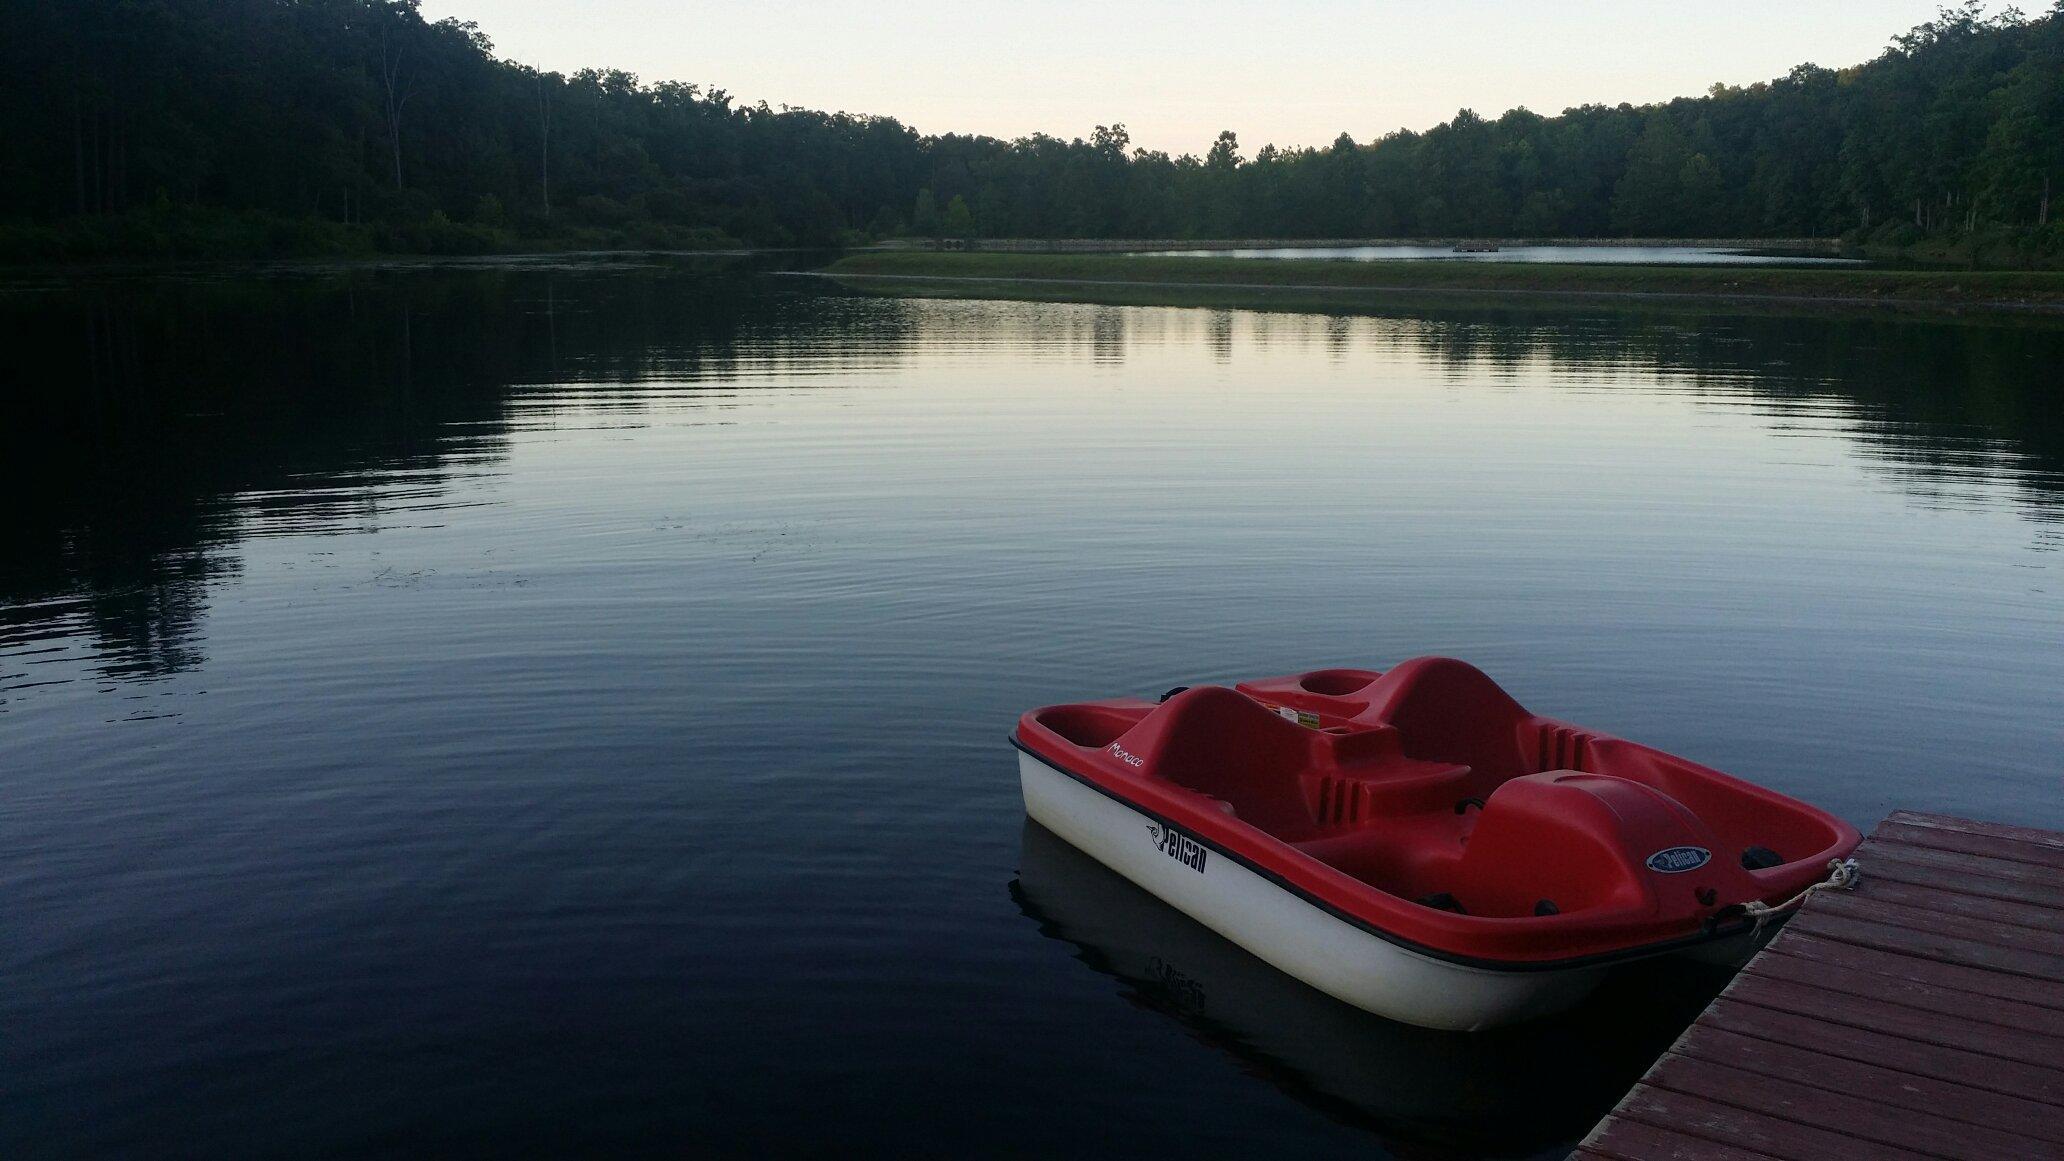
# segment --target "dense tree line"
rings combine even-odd
[[[1897,38],[1875,61],[1838,71],[1806,64],[1777,80],[1654,105],[1582,106],[1550,118],[1519,108],[1489,120],[1467,110],[1431,130],[1245,155],[1229,131],[1201,158],[1133,148],[1123,125],[1099,126],[1085,139],[924,136],[890,118],[740,104],[723,90],[592,69],[564,76],[501,60],[474,24],[425,21],[410,0],[0,0],[0,121],[8,137],[0,210],[0,247],[150,248],[183,224],[241,222],[277,250],[359,244],[432,249],[510,244],[526,238],[653,244],[822,244],[889,234],[1016,237],[1815,236],[1939,237],[2011,229],[2053,240],[2052,184],[2064,184],[2064,0],[2042,17],[1986,16],[1975,0]]]

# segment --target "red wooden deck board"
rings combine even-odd
[[[1937,908],[1913,908],[1890,901],[1866,886],[1853,893],[1830,893],[1818,900],[1812,916],[1801,916],[1801,922],[1809,925],[1829,917],[1863,920],[1899,929],[1936,932],[2016,951],[2035,952],[2054,959],[2064,966],[2064,931],[1972,918]]]
[[[1673,1049],[1677,1054],[1779,1079],[1811,1089],[1872,1094],[1879,1100],[1904,1107],[1923,1107],[1949,1120],[2001,1129],[2064,1146],[2064,1117],[2056,1106],[1899,1071],[1880,1063],[1849,1060],[1810,1048],[1802,1048],[1740,1034],[1702,1023],[1688,1030]]]
[[[2009,901],[1970,893],[1960,886],[1937,882],[1918,884],[1878,875],[1871,881],[1869,897],[1874,901],[1955,915],[1967,919],[2033,928],[2039,932],[2054,933],[2064,926],[2064,911],[2039,904]]]
[[[1934,846],[1910,843],[1874,834],[1871,838],[1873,852],[1884,858],[1920,863],[1953,873],[1965,873],[2030,883],[2038,886],[2053,887],[2064,882],[2064,870],[2018,860],[1944,849]]]
[[[1615,1119],[1603,1124],[1574,1155],[1589,1161],[1778,1161],[1773,1156],[1629,1119]]]
[[[1973,897],[2033,905],[2052,910],[2064,896],[2064,873],[2050,874],[2046,881],[2036,875],[1988,873],[1986,868],[1975,865],[1978,861],[1950,853],[1886,844],[1874,846],[1872,856],[1872,878],[1874,883],[1896,882],[1960,892]],[[2011,864],[2013,870],[2023,870],[2023,865]]]
[[[1995,859],[2025,863],[2064,870],[2064,847],[2033,843],[1992,834],[1978,834],[1937,826],[1925,826],[1888,821],[1878,829],[1885,839],[1916,846],[1973,854]]]
[[[1854,892],[1817,894],[1580,1146],[1578,1156],[1619,1161],[1710,1158],[1931,1157],[1945,1161],[1998,1156],[2064,1159],[2064,833],[1900,811],[1881,824],[1856,854],[1864,877]]]
[[[1888,818],[1889,822],[2021,841],[2064,850],[2064,833],[2035,828],[1897,810]]]
[[[1873,1090],[1851,1093],[1806,1086],[1682,1054],[1657,1071],[1651,1086],[1719,1103],[1759,1115],[1819,1126],[1880,1148],[1909,1149],[1954,1161],[1990,1161],[2019,1155],[2028,1139],[2023,1135],[1991,1127],[1940,1118],[1908,1118],[1900,1107],[1881,1098],[1899,1096],[1897,1090]]]
[[[1751,975],[1768,977],[1807,987],[1859,991],[1891,1004],[2009,1030],[2024,1031],[2051,1037],[2064,1037],[2064,1011],[1995,997],[1990,998],[1905,975],[1891,975],[1851,968],[1830,971],[1826,965],[1780,952],[1759,955],[1747,970]]]
[[[1885,922],[1882,915],[1833,914],[1829,901],[1818,900],[1789,926],[1836,942],[1849,943],[1940,962],[1958,964],[2064,985],[2064,957],[2024,951],[1939,930],[1934,923]]]
[[[1625,1098],[1615,1116],[1672,1129],[1722,1144],[1763,1153],[1789,1161],[1825,1161],[1833,1157],[1869,1156],[1894,1161],[1922,1161],[1931,1155],[1874,1142],[1866,1144],[1839,1130],[1748,1109],[1643,1083]]]
[[[2064,1011],[2064,987],[2048,981],[2001,973],[1969,965],[1917,958],[1852,943],[1833,942],[1793,927],[1766,949],[1762,955],[1801,958],[1820,964],[1825,972],[1896,978],[1937,985],[1970,995],[1973,1012],[1986,1007],[1986,1000],[1998,1000]],[[1878,986],[1875,980],[1860,980],[1856,986],[1867,988]]]
[[[1953,1048],[1907,1040],[1892,1034],[1817,1021],[1759,1006],[1724,999],[1710,1006],[1699,1022],[1742,1034],[1815,1051],[1833,1058],[1879,1064],[1919,1076],[1957,1082],[2058,1107],[2064,1114],[2064,1078],[2049,1070],[2023,1068],[1996,1058]]]
[[[1919,1043],[1931,1044],[2016,1062],[2055,1073],[2054,1084],[2064,1090],[2064,1039],[2054,1037],[1897,1005],[1855,989],[1835,990],[1798,984],[1767,975],[1742,977],[1746,986],[1731,994],[1731,999],[1826,1024],[1857,1028]]]

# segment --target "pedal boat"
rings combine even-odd
[[[1434,1029],[1481,1030],[1566,1010],[1589,993],[1614,963],[1674,953],[1738,963],[1773,933],[1783,914],[1754,914],[1799,896],[1861,841],[1855,828],[1817,808],[1646,746],[1528,712],[1479,670],[1455,659],[1423,657],[1380,671],[1331,668],[1238,684],[1173,690],[1160,700],[1117,699],[1046,706],[1023,714],[1014,733],[1027,815],[1065,840],[1269,964],[1335,998],[1382,1016]]]

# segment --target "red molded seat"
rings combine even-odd
[[[1315,828],[1304,790],[1303,775],[1313,761],[1313,739],[1321,736],[1268,710],[1250,698],[1224,686],[1198,686],[1177,695],[1133,731],[1118,740],[1118,746],[1141,759],[1140,771],[1228,803],[1241,820],[1283,838],[1302,837]]]

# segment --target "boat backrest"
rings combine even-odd
[[[1356,720],[1388,722],[1399,730],[1404,754],[1412,758],[1472,767],[1481,779],[1491,784],[1532,770],[1530,746],[1522,747],[1521,736],[1533,741],[1532,716],[1484,673],[1463,661],[1441,657],[1424,657],[1398,664],[1356,696],[1368,698],[1369,706]]]
[[[1311,833],[1315,823],[1304,791],[1302,775],[1311,764],[1318,734],[1276,714],[1245,695],[1220,686],[1197,686],[1177,695],[1117,742],[1122,749],[1141,758],[1140,771],[1231,804],[1239,819],[1286,839]]]

